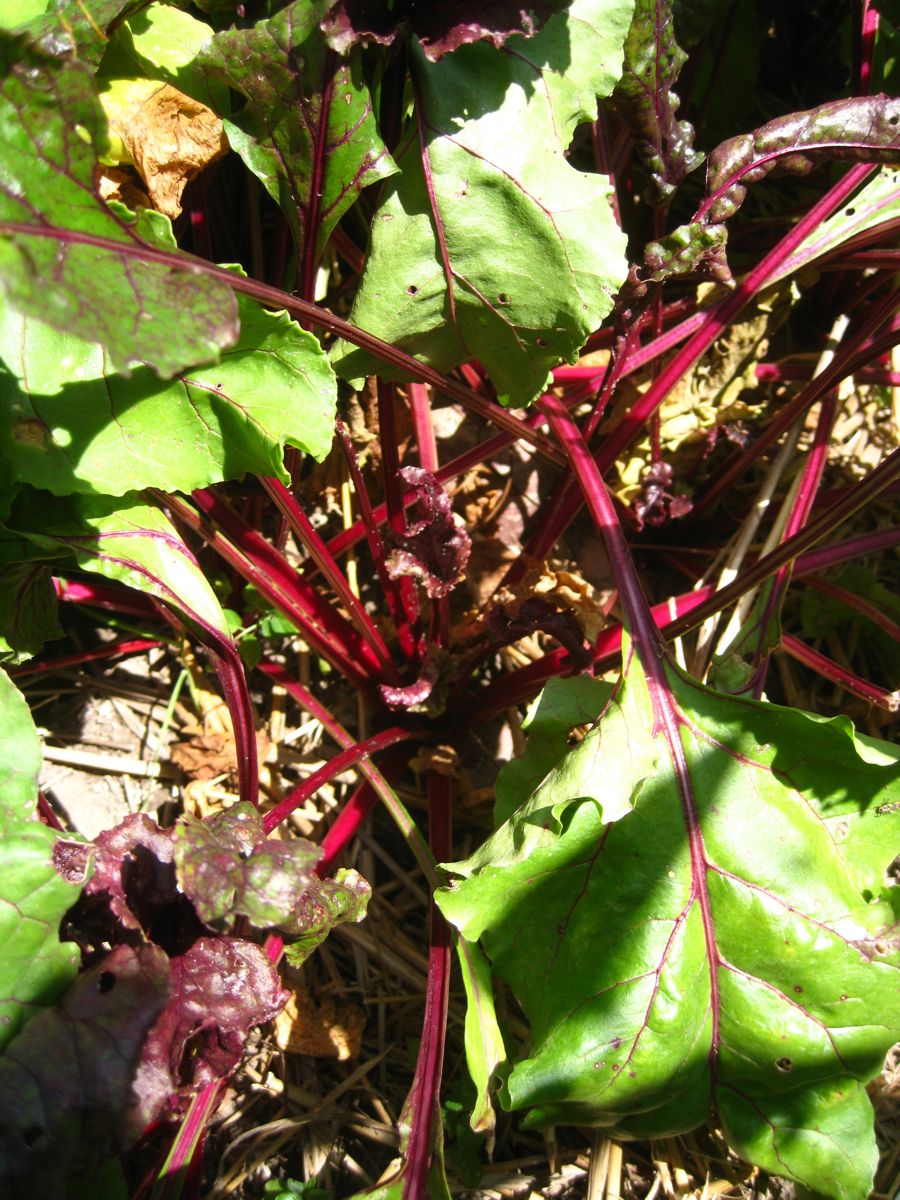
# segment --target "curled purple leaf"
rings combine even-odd
[[[900,152],[900,99],[880,94],[832,101],[812,109],[778,118],[751,132],[726,140],[709,155],[707,173],[707,199],[698,214],[709,223],[725,222],[739,209],[746,195],[746,186],[771,174],[805,175],[821,162],[832,161],[894,162]]]
[[[413,577],[422,583],[428,596],[433,599],[446,596],[462,580],[471,551],[471,537],[454,516],[449,497],[430,472],[418,467],[404,467],[398,472],[403,481],[415,489],[417,506],[423,514],[418,520],[410,522],[406,534],[393,534],[394,548],[388,557],[386,566],[390,578]]]
[[[165,953],[153,946],[132,947],[118,946],[72,984],[59,1005],[38,1013],[0,1057],[0,1195],[66,1196],[75,1181],[130,1145],[157,1110],[140,1102],[133,1088],[139,1060],[148,1030],[165,1006],[169,992],[169,971]]]
[[[613,106],[636,140],[641,157],[650,175],[649,203],[667,203],[685,176],[703,162],[703,154],[693,149],[694,130],[689,122],[675,119],[680,99],[672,89],[687,58],[675,38],[671,0],[638,0],[625,45],[624,71],[612,97]]]
[[[641,491],[632,504],[632,508],[640,531],[647,525],[658,527],[688,514],[694,505],[685,494],[673,494],[674,472],[670,464],[664,461],[659,461],[651,465],[644,474],[641,481]]]
[[[546,633],[559,642],[570,654],[573,666],[581,670],[591,662],[591,653],[586,645],[584,632],[574,612],[567,609],[557,609],[542,598],[532,597],[523,603],[514,616],[503,605],[499,605],[490,612],[487,623],[489,632],[496,646],[505,646],[538,631]]]
[[[398,37],[416,36],[426,57],[434,61],[468,43],[489,39],[499,50],[511,36],[533,36],[551,16],[567,7],[569,0],[532,0],[526,4],[513,0],[449,0],[441,4],[418,4],[413,0],[338,0],[320,24],[328,43],[341,53],[347,53],[355,44],[373,42],[389,46]]]
[[[411,684],[404,686],[379,685],[379,692],[386,705],[393,709],[414,712],[430,711],[429,703],[439,679],[440,673],[438,662],[432,657],[428,657],[423,665],[419,677]]]
[[[261,948],[252,943],[234,938],[199,938],[185,954],[170,960],[171,997],[145,1040],[133,1088],[144,1121],[165,1111],[178,1112],[201,1087],[227,1075],[240,1061],[248,1034],[252,1028],[274,1017],[282,1009],[288,994],[282,989],[276,969]]]

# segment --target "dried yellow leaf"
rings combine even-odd
[[[228,151],[228,145],[221,119],[204,104],[187,96],[168,84],[146,80],[118,80],[101,96],[109,124],[112,146],[120,161],[131,161],[142,178],[153,206],[172,219],[181,213],[181,199],[185,186],[207,166]]]
[[[307,989],[299,985],[290,996],[283,1010],[273,1021],[276,1044],[284,1053],[333,1058],[343,1061],[356,1058],[360,1052],[366,1013],[358,1006],[349,1002],[337,1004],[332,999],[325,999],[318,1005]]]

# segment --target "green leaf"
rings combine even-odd
[[[58,874],[53,861],[53,847],[59,835],[38,822],[35,817],[41,754],[40,743],[25,699],[4,672],[0,671],[0,942],[4,946],[0,974],[0,1053],[37,1012],[55,1003],[77,973],[81,955],[75,943],[60,943],[58,926],[64,914],[79,896],[81,887]]]
[[[834,838],[830,819],[846,807],[881,827],[881,873],[894,854],[900,820],[898,753],[885,745],[857,742],[848,721],[824,722],[778,706],[720,696],[664,666],[681,751],[671,754],[636,658],[597,727],[566,758],[595,757],[594,775],[583,773],[585,800],[574,800],[565,759],[528,801],[467,862],[450,865],[462,880],[438,896],[439,907],[467,938],[481,937],[495,971],[513,990],[531,1023],[531,1050],[512,1068],[504,1098],[510,1109],[531,1109],[525,1124],[595,1124],[619,1136],[658,1137],[689,1131],[715,1113],[734,1149],[761,1167],[840,1200],[866,1200],[877,1155],[864,1083],[880,1071],[884,1055],[900,1031],[895,916],[880,898],[867,903],[858,886],[864,871],[875,871],[874,854]]]
[[[317,25],[333,0],[296,0],[271,19],[249,29],[227,30],[215,35],[198,60],[210,77],[246,97],[246,107],[225,125],[229,141],[290,220],[298,249],[313,261],[342,215],[353,204],[362,188],[396,172],[396,168],[379,135],[359,52],[344,60],[328,50]],[[312,246],[306,247],[312,230]]]
[[[631,16],[632,0],[576,0],[566,12],[553,17],[533,39],[510,38],[502,53],[485,43],[463,46],[433,64],[414,46],[415,114],[404,131],[394,157],[403,174],[390,181],[375,216],[364,275],[351,314],[353,323],[445,372],[475,357],[483,363],[502,400],[521,406],[540,393],[559,360],[575,361],[580,346],[608,313],[626,273],[625,242],[610,210],[608,179],[575,170],[564,157],[578,123],[596,118],[598,97],[608,95],[620,74],[623,44]],[[373,358],[340,341],[332,353],[339,374],[354,381],[376,370]]]
[[[50,572],[45,565],[21,562],[0,570],[0,661],[10,665],[26,661],[39,651],[46,642],[64,636],[57,618],[58,603]]]
[[[217,599],[191,552],[163,512],[130,495],[119,501],[106,497],[75,496],[63,502],[30,490],[21,496],[8,525],[39,547],[54,554],[62,551],[73,555],[79,566],[152,596],[168,606],[191,625],[217,632],[226,642],[232,641],[227,621]]]
[[[238,332],[237,305],[231,288],[196,271],[173,246],[160,244],[158,213],[133,219],[124,208],[105,205],[94,193],[94,173],[99,154],[106,146],[106,124],[89,71],[77,61],[57,61],[19,39],[0,33],[0,287],[8,305],[57,329],[102,343],[119,370],[142,361],[167,376],[188,365],[215,360],[220,350],[235,343]]]
[[[153,3],[119,25],[111,39],[98,73],[102,78],[126,78],[135,76],[166,81],[183,93],[201,101],[221,116],[229,111],[228,89],[212,81],[196,62],[200,49],[213,35],[213,27],[168,3]]]
[[[40,6],[41,13],[30,22],[27,28],[28,35],[50,53],[60,57],[69,56],[77,57],[81,63],[93,69],[99,63],[107,44],[106,30],[128,5],[131,0],[50,0]]]
[[[476,1090],[476,1100],[471,1114],[470,1127],[473,1132],[487,1134],[489,1153],[493,1148],[496,1120],[492,1099],[492,1083],[494,1072],[506,1062],[506,1052],[495,1009],[490,964],[478,945],[460,936],[457,940],[457,953],[466,994],[465,1041],[466,1061],[469,1073]]]
[[[46,9],[48,0],[5,0],[3,7],[0,11],[0,29],[9,30],[14,30],[42,14]]]
[[[0,457],[11,477],[61,495],[73,492],[100,492],[115,496],[150,486],[183,493],[249,472],[289,479],[283,463],[283,444],[290,443],[323,460],[332,446],[337,382],[318,341],[283,313],[274,314],[240,297],[241,333],[238,343],[217,364],[180,371],[171,382],[163,382],[146,366],[126,376],[116,374],[104,348],[7,310],[0,314],[0,356],[9,369],[0,374]]]
[[[611,696],[613,687],[586,674],[565,679],[552,677],[530,708],[521,728],[528,733],[526,751],[520,758],[512,760],[501,768],[495,786],[494,825],[498,826],[504,823],[520,805],[524,804],[538,785],[565,755],[570,747],[570,732],[577,726],[593,722]]]
[[[669,202],[685,176],[701,164],[704,155],[693,149],[694,129],[688,121],[675,119],[680,99],[673,89],[687,57],[676,39],[672,11],[672,0],[636,0],[634,17],[625,44],[624,71],[613,93],[612,104],[636,140],[641,159],[650,176],[651,186],[648,201],[659,204]]]
[[[0,669],[0,820],[7,822],[30,821],[36,820],[38,781],[42,760],[40,743],[27,702],[5,672]]]
[[[811,262],[836,249],[853,237],[897,219],[900,214],[900,168],[886,165],[879,168],[877,172],[842,208],[821,224],[817,228],[771,278],[772,282],[796,272]]]

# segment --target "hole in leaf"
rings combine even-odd
[[[896,125],[900,121],[900,117],[895,114],[889,118],[888,123],[892,125]]]
[[[508,305],[510,302],[510,298],[508,294],[502,291],[497,298],[498,303],[502,305]]]
[[[101,994],[107,994],[115,987],[116,981],[116,977],[113,972],[105,971],[99,977],[97,986]]]
[[[778,1070],[787,1073],[793,1070],[793,1064],[791,1059],[787,1057],[780,1057],[775,1061],[775,1065]]]
[[[408,295],[412,296],[416,295],[419,289],[416,285],[409,285],[406,290]]]
[[[803,992],[803,987],[799,984],[794,986],[794,989],[795,993],[799,994]]]
[[[855,213],[855,208],[851,207],[844,211],[847,217],[852,217]]]

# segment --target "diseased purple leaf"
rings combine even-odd
[[[201,920],[213,928],[237,916],[247,917],[257,929],[277,929],[287,940],[297,942],[292,958],[307,957],[336,923],[363,919],[371,888],[356,872],[342,872],[334,880],[321,880],[314,871],[322,853],[321,848],[301,838],[278,842],[266,837],[262,818],[252,805],[241,803],[202,821],[187,818],[175,828],[174,851],[178,884],[192,902]]]
[[[894,162],[900,152],[900,99],[883,95],[831,101],[816,108],[778,118],[749,133],[726,140],[709,155],[707,170],[707,198],[696,216],[713,224],[728,220],[740,207],[745,197],[747,185],[773,174],[804,175],[820,163],[830,161]]]
[[[395,533],[391,536],[393,547],[385,563],[390,578],[412,577],[418,579],[431,599],[447,596],[462,579],[471,551],[471,538],[461,523],[456,522],[449,497],[430,472],[418,467],[403,467],[398,475],[416,491],[416,507],[422,514],[418,519],[410,520],[405,534]]]
[[[531,597],[524,602],[513,616],[502,604],[493,608],[488,617],[488,630],[496,647],[508,645],[537,631],[541,631],[555,638],[569,653],[572,660],[571,665],[577,668],[585,668],[591,662],[591,651],[586,645],[584,632],[574,612],[569,609],[558,609],[540,597]]]
[[[171,988],[168,1002],[145,1040],[133,1085],[141,1121],[145,1122],[161,1112],[177,1112],[203,1086],[227,1075],[239,1063],[250,1029],[276,1016],[289,995],[281,987],[277,971],[260,946],[234,937],[199,938],[185,954],[169,960]]]
[[[118,369],[144,361],[165,376],[189,365],[216,360],[219,350],[234,343],[238,333],[237,304],[230,287],[196,272],[187,258],[181,267],[168,224],[153,212],[134,219],[114,212],[94,194],[94,174],[107,142],[106,122],[90,71],[77,60],[57,59],[0,30],[0,285],[7,304],[58,329],[104,344]],[[153,251],[160,251],[168,261],[151,261]]]
[[[345,53],[360,43],[392,44],[396,37],[414,34],[419,40],[426,57],[433,61],[467,43],[488,39],[499,50],[512,35],[533,36],[552,15],[563,10],[570,0],[479,0],[448,0],[440,4],[417,4],[408,0],[399,4],[386,0],[337,0],[321,23],[328,42],[338,51]]]
[[[432,655],[427,658],[418,677],[413,683],[403,686],[379,685],[379,693],[386,704],[392,709],[416,712],[430,711],[429,702],[441,675],[437,659]]]
[[[316,259],[336,224],[364,187],[397,171],[379,135],[358,52],[345,62],[326,46],[316,25],[331,0],[296,0],[273,17],[249,29],[227,30],[216,34],[197,58],[202,70],[247,98],[247,105],[225,124],[229,141],[290,220],[301,259],[304,287],[310,298]]]
[[[688,514],[694,505],[684,493],[673,494],[674,471],[670,463],[660,460],[649,467],[644,473],[641,479],[641,491],[631,504],[640,531],[647,525],[658,528],[671,520],[680,518]]]
[[[39,1013],[11,1043],[0,1060],[0,1191],[4,1196],[65,1197],[72,1182],[130,1145],[159,1106],[141,1104],[134,1089],[139,1060],[148,1030],[164,1007],[170,986],[166,954],[152,945],[135,948],[120,946],[75,980],[58,1006]]]
[[[642,160],[650,176],[649,203],[661,204],[668,202],[686,175],[698,167],[704,156],[693,148],[694,131],[689,122],[675,118],[680,99],[673,89],[687,57],[676,41],[672,11],[672,0],[637,0],[634,16],[625,45],[625,60],[623,74],[612,96],[613,107],[634,137]]]

